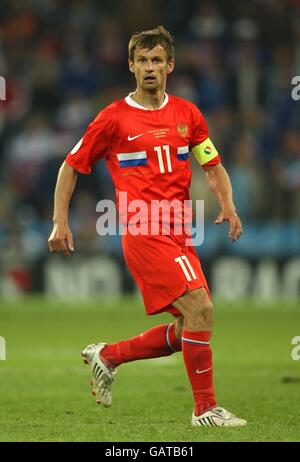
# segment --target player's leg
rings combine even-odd
[[[109,407],[112,402],[112,394],[111,390],[116,372],[116,367],[124,363],[137,360],[155,358],[170,355],[177,351],[181,351],[181,339],[183,320],[182,316],[177,315],[173,323],[156,326],[135,337],[112,344],[101,343],[88,345],[83,351],[84,362],[91,365],[93,374],[92,383],[93,389],[92,393],[96,398],[97,403]]]
[[[201,288],[187,292],[177,299],[173,304],[183,315],[182,346],[183,356],[188,375],[192,386],[195,403],[195,414],[200,415],[208,409],[216,406],[213,383],[213,375],[212,352],[210,346],[210,339],[212,327],[212,304],[204,288]]]
[[[181,327],[183,323],[183,317],[178,315],[173,323],[160,325],[154,327],[132,338],[112,344],[106,344],[101,353],[102,360],[104,360],[109,366],[116,367],[124,363],[143,359],[147,359],[168,356],[178,351],[181,351]]]
[[[224,409],[217,406],[214,390],[213,381],[213,372],[212,351],[210,345],[210,340],[213,322],[213,306],[207,292],[204,288],[192,290],[187,292],[177,299],[173,304],[183,315],[182,344],[182,349],[184,361],[193,392],[195,406],[192,419],[192,425],[211,426],[241,426],[246,424],[246,421],[238,418]]]

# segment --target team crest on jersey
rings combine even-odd
[[[188,133],[188,125],[185,123],[181,123],[177,124],[177,130],[182,137],[185,137]]]

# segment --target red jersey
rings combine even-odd
[[[189,154],[192,150],[200,164],[205,168],[220,162],[220,158],[208,136],[208,129],[204,117],[194,104],[184,99],[166,94],[164,102],[159,109],[153,110],[146,109],[133,101],[130,95],[123,99],[116,101],[101,111],[95,119],[89,126],[84,136],[66,157],[66,162],[75,169],[84,174],[91,173],[92,166],[100,159],[105,158],[116,189],[117,206],[119,202],[119,196],[121,192],[127,193],[127,204],[134,200],[141,200],[150,205],[151,201],[156,200],[178,201],[183,204],[184,200],[189,200],[189,188],[191,180],[191,171],[189,161]],[[127,222],[125,215],[128,211],[121,210],[120,215],[121,223]],[[134,211],[129,209],[128,217]]]

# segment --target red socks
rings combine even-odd
[[[216,402],[214,394],[213,381],[213,375],[212,352],[210,346],[210,332],[196,332],[184,330],[182,332],[182,348],[183,356],[186,368],[193,391],[195,404],[195,415],[197,416],[203,413],[210,408],[216,406]]]
[[[156,326],[137,336],[114,344],[106,345],[101,352],[101,357],[111,365],[116,367],[123,363],[141,359],[153,358],[171,355],[173,353],[182,349],[185,365],[193,391],[195,404],[195,415],[200,415],[210,408],[216,406],[213,384],[213,375],[212,352],[210,346],[210,332],[197,332],[182,330],[182,343],[176,337],[174,324],[164,325]]]
[[[113,344],[106,345],[101,352],[101,357],[105,359],[109,364],[115,367],[123,363],[141,359],[153,358],[171,355],[172,354],[177,351],[181,351],[181,341],[177,339],[175,332],[175,324],[170,324],[168,325],[161,325],[154,327],[139,335],[128,340],[126,340]]]

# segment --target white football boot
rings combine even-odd
[[[86,347],[81,353],[84,358],[84,362],[90,365],[92,369],[92,376],[93,376],[91,385],[93,386],[93,391],[92,393],[96,398],[98,404],[102,404],[105,408],[111,406],[112,400],[112,393],[111,389],[115,374],[117,372],[115,368],[106,366],[100,357],[100,353],[106,344],[104,343],[100,343],[96,344],[91,344]]]
[[[215,407],[205,412],[199,416],[195,416],[193,411],[191,424],[194,426],[214,427],[219,426],[245,426],[247,422],[246,420],[239,418],[233,414],[223,408],[219,407]]]

